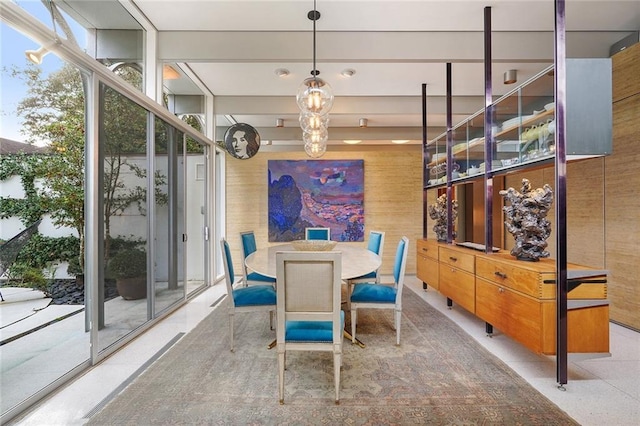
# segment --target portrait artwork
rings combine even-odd
[[[236,123],[229,127],[225,133],[224,138],[225,150],[232,156],[239,159],[248,159],[254,156],[258,151],[260,147],[260,137],[256,129],[250,125],[245,123]]]
[[[305,227],[331,227],[331,239],[335,241],[364,241],[364,160],[268,160],[268,221],[270,242],[284,242],[305,239]]]

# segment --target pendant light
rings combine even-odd
[[[326,150],[326,146],[328,139],[328,123],[329,119],[328,114],[333,104],[334,98],[332,90],[329,84],[319,77],[320,72],[316,69],[316,21],[320,18],[320,14],[316,9],[316,1],[314,0],[314,7],[312,11],[309,11],[307,16],[313,23],[313,68],[311,72],[311,76],[303,81],[298,90],[296,97],[296,101],[301,112],[299,119],[301,127],[303,131],[303,140],[305,144],[305,150],[309,156],[317,158],[323,155]]]

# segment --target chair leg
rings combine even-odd
[[[234,314],[230,312],[229,317],[229,328],[230,344],[230,348],[231,352],[234,352]]]
[[[340,376],[341,354],[338,352],[334,352],[334,370],[335,392],[335,403],[339,405],[339,394],[340,380]]]
[[[282,351],[278,353],[278,366],[279,388],[279,403],[284,405],[284,381],[285,359],[285,353],[286,352]]]
[[[347,310],[350,310],[351,308],[351,303],[350,299],[351,295],[351,286],[352,284],[350,280],[346,280],[346,304]]]
[[[395,310],[395,321],[396,331],[397,341],[397,345],[400,345],[401,322],[401,313],[403,313],[399,310]]]
[[[357,310],[352,307],[350,313],[351,311],[351,329],[352,343],[356,344],[356,328],[357,314]]]

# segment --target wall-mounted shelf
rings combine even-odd
[[[528,167],[539,167],[542,160],[555,158],[555,109],[553,67],[549,67],[537,75],[494,102],[489,110],[493,112],[493,140],[489,148],[485,142],[485,109],[480,111],[453,127],[451,147],[447,147],[447,132],[443,133],[428,143],[426,147],[426,187],[438,187],[446,183],[447,149],[451,151],[452,162],[452,184],[464,183],[470,178],[483,178],[486,167],[484,163],[486,149],[492,149],[491,176]],[[566,155],[568,160],[610,154],[612,150],[611,65],[610,59],[567,59]]]

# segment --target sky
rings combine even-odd
[[[28,63],[25,54],[25,50],[35,50],[39,48],[39,44],[0,21],[0,66],[2,70],[0,78],[0,137],[23,142],[27,138],[20,133],[21,120],[16,113],[16,108],[20,101],[26,96],[27,86],[18,79],[12,78],[5,68],[10,68],[14,65],[25,67]],[[13,1],[53,30],[49,11],[40,0]],[[50,53],[45,56],[41,65],[43,72],[43,77],[62,67],[63,61],[54,54]],[[83,29],[66,15],[65,17],[80,45],[84,47],[86,38]],[[58,33],[63,36],[58,26]]]

